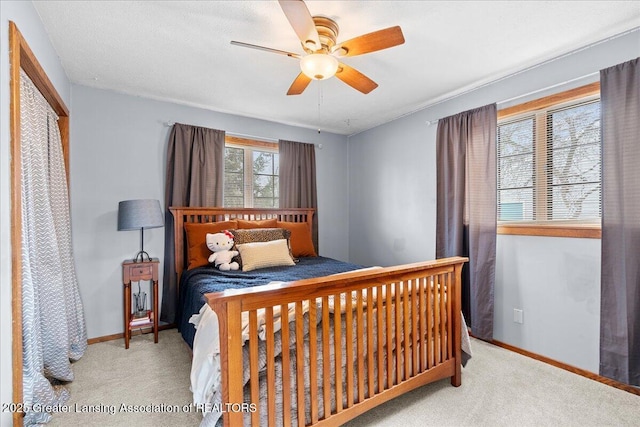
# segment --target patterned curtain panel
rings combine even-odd
[[[600,71],[601,86],[602,184],[602,240],[600,362],[600,374],[630,385],[640,386],[640,57],[633,60]]]
[[[280,207],[285,208],[316,208],[316,214],[313,221],[313,240],[315,247],[317,253],[318,251],[318,223],[317,200],[316,177],[315,146],[311,144],[291,141],[279,140],[279,189]]]
[[[496,143],[497,113],[495,104],[464,112],[439,120],[437,132],[437,214],[436,257],[465,256],[470,258],[463,270],[462,303],[464,316],[468,319],[475,336],[485,340],[492,340],[493,325],[497,214],[496,165]]]
[[[26,411],[24,422],[28,426],[48,422],[52,416],[45,412],[35,412],[30,409],[34,404],[45,405],[64,405],[70,394],[62,383],[74,380],[70,360],[78,360],[86,351],[87,339],[82,305],[76,277],[72,250],[68,191],[61,139],[57,123],[58,117],[25,73],[21,71],[20,111],[21,119],[22,204],[22,296],[23,328],[23,392]]]
[[[165,248],[161,320],[173,324],[178,315],[178,286],[175,268],[174,226],[173,216],[168,208],[172,206],[180,207],[223,206],[223,187],[225,136],[225,131],[176,123],[171,130],[168,143],[165,192]]]

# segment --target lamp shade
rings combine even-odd
[[[133,230],[162,227],[164,225],[163,216],[159,201],[154,199],[140,199],[138,200],[128,200],[119,202],[118,217],[118,231]]]

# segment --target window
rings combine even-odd
[[[266,142],[228,136],[226,138],[224,184],[224,207],[231,207],[275,208],[279,207],[279,184],[278,180],[279,170],[279,157],[277,143]]]
[[[581,235],[566,233],[566,229],[598,229],[601,215],[600,119],[599,84],[590,85],[500,111],[497,133],[498,177],[498,210],[499,232],[511,234]],[[528,227],[535,232],[521,232]],[[545,232],[539,233],[539,228],[548,228]],[[555,227],[560,233],[548,231]],[[593,232],[588,237],[598,237]]]

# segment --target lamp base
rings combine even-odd
[[[134,258],[133,261],[137,263],[140,262],[144,262],[145,260],[145,256],[147,257],[146,261],[151,261],[151,259],[149,255],[146,251],[142,250],[138,252]]]

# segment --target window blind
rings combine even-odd
[[[263,150],[250,147],[238,147],[227,145],[225,149],[224,196],[224,207],[233,207],[277,208],[279,204],[279,184],[278,180],[279,170],[279,154],[276,152]]]
[[[600,102],[597,100],[550,111],[547,115],[547,136],[548,146],[546,162],[547,166],[548,197],[547,210],[547,219],[558,220],[585,220],[601,218],[601,154],[600,131]]]
[[[254,150],[252,153],[253,159],[253,207],[268,208],[275,208],[279,206],[278,192],[279,188],[278,178],[279,172],[279,153],[274,153]]]
[[[224,193],[223,198],[225,207],[244,207],[244,196],[245,192],[244,185],[245,181],[244,176],[244,149],[226,146],[225,151]]]
[[[497,132],[498,180],[498,221],[530,221],[567,220],[590,221],[599,219],[601,215],[601,176],[600,99],[591,99],[567,105],[531,112],[525,115],[499,123]]]
[[[534,220],[534,165],[535,117],[527,117],[521,119],[500,124],[497,131],[498,169],[498,221]]]

